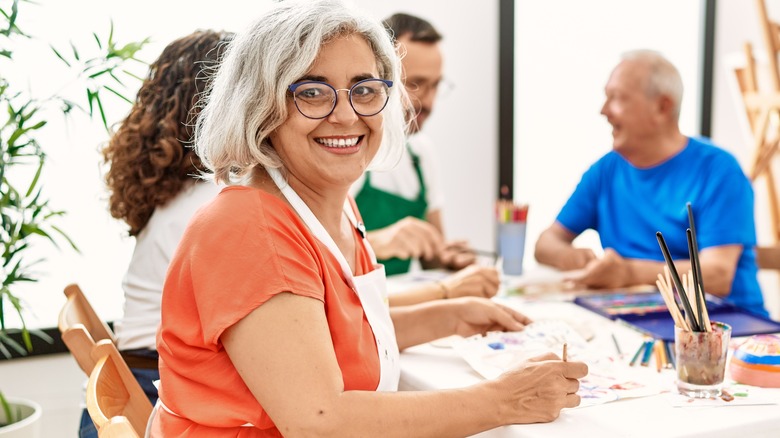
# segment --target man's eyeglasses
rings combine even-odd
[[[435,90],[439,98],[443,98],[449,95],[455,87],[454,83],[450,82],[445,77],[437,81],[433,82],[425,80],[420,81],[416,80],[409,80],[404,84],[407,91],[411,94],[422,97]]]
[[[358,82],[348,89],[336,89],[327,83],[316,81],[309,81],[292,84],[288,88],[293,96],[296,107],[303,116],[313,119],[320,119],[330,116],[337,104],[339,91],[348,91],[349,102],[354,111],[361,116],[374,116],[383,110],[389,100],[389,90],[393,85],[393,81],[380,79],[367,79]]]

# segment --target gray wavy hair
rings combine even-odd
[[[657,51],[645,49],[640,49],[627,52],[621,55],[621,60],[628,61],[635,61],[643,63],[648,67],[647,87],[645,91],[646,95],[650,97],[654,97],[662,95],[666,96],[673,100],[674,104],[674,111],[673,116],[675,120],[679,120],[683,91],[683,83],[679,72],[675,66]]]
[[[288,0],[278,4],[233,39],[202,103],[203,107],[195,128],[195,149],[215,181],[229,184],[244,183],[253,168],[258,165],[274,168],[284,168],[283,163],[270,144],[269,135],[287,119],[287,87],[309,71],[323,45],[336,37],[355,34],[362,36],[367,42],[375,55],[380,78],[394,81],[388,104],[383,111],[383,135],[381,148],[368,168],[388,167],[396,164],[403,151],[406,130],[405,111],[409,111],[408,98],[400,81],[400,63],[390,38],[380,22],[361,13],[338,0],[312,0],[304,1]]]

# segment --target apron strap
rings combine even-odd
[[[292,188],[283,177],[278,169],[266,167],[267,172],[285,197],[309,228],[316,238],[322,242],[330,251],[338,261],[344,276],[350,286],[354,289],[353,274],[344,256],[332,238],[325,229],[308,206]],[[362,242],[374,263],[376,263],[376,258],[374,252],[365,236],[365,228],[362,224],[358,222],[355,214],[348,200],[345,200],[344,207],[344,211],[353,226],[363,235]]]

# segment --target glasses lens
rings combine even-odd
[[[366,116],[371,116],[377,114],[383,110],[389,99],[389,88],[385,82],[377,79],[369,79],[357,83],[352,87],[349,94],[351,103],[353,108],[359,115]]]
[[[430,92],[435,91],[437,94],[437,98],[447,97],[454,88],[454,84],[445,78],[443,78],[437,81],[431,82],[426,80],[410,81],[406,82],[405,85],[406,90],[411,94],[420,98],[427,96]]]
[[[335,92],[332,88],[325,84],[312,82],[299,85],[295,90],[294,95],[295,103],[299,111],[305,116],[311,118],[324,118],[331,112],[334,107],[336,97]]]
[[[438,84],[438,98],[445,98],[450,95],[455,88],[455,83],[448,81],[446,78],[441,80]]]

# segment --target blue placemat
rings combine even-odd
[[[638,294],[616,293],[584,296],[575,298],[575,303],[592,311],[613,320],[619,319],[657,339],[674,342],[674,323],[659,292]],[[756,334],[780,333],[780,323],[752,313],[737,307],[716,297],[707,296],[707,307],[711,321],[719,321],[729,324],[732,328],[732,337],[748,336]]]

